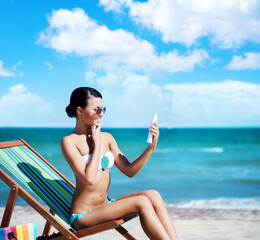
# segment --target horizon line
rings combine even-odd
[[[197,126],[190,127],[183,126],[179,126],[173,127],[175,126],[171,127],[160,127],[159,129],[201,129],[260,129],[260,126],[203,126],[195,127]],[[0,126],[0,129],[72,129],[75,127],[65,127],[67,126],[62,127],[56,126],[58,127],[50,126]],[[111,127],[107,126],[109,127],[102,127],[102,129],[148,129],[148,127]]]

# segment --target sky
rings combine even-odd
[[[102,127],[148,127],[154,114],[158,113],[158,126],[168,128],[191,127],[260,127],[260,0],[230,0],[226,1],[212,0],[149,0],[145,1],[123,0],[37,0],[0,0],[0,127],[73,127],[76,119],[70,119],[65,112],[65,108],[69,103],[70,94],[75,88],[84,86],[93,87],[103,94],[103,105],[108,109],[102,120]]]

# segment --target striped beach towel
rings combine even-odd
[[[4,148],[0,149],[0,164],[7,170],[24,185],[25,188],[29,189],[40,198],[57,214],[66,222],[69,223],[69,214],[70,206],[72,198],[74,191],[72,187],[62,178],[49,166],[38,156],[30,149],[25,145],[21,145],[23,146],[19,146]]]
[[[1,228],[0,229],[0,240],[8,240],[12,239],[23,240],[36,240],[37,232],[37,224],[33,223],[29,223],[31,224],[20,225],[11,227]]]

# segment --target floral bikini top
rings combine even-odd
[[[100,161],[98,170],[102,170],[109,169],[114,165],[114,157],[111,151],[109,151],[101,157],[100,155]],[[87,166],[89,162],[92,154],[86,154],[88,155],[84,155],[83,158]]]

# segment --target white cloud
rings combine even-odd
[[[230,80],[230,81],[215,83],[175,84],[170,84],[164,88],[172,92],[173,96],[172,99],[173,105],[172,112],[174,116],[174,120],[173,125],[178,126],[198,126],[202,127],[213,126],[260,126],[260,84],[255,84]]]
[[[260,84],[256,84],[234,81],[228,81],[217,83],[194,83],[170,84],[165,87],[152,83],[148,76],[130,73],[118,74],[109,73],[104,77],[96,76],[95,81],[95,87],[102,92],[103,98],[103,105],[107,107],[107,111],[102,121],[102,125],[108,127],[148,127],[154,113],[158,113],[158,122],[160,127],[202,127],[249,126],[260,126]],[[59,126],[72,125],[67,122],[67,118],[63,110],[56,112],[58,107],[54,107],[52,103],[44,101],[41,97],[31,92],[24,85],[20,84],[10,88],[8,93],[0,98],[0,112],[4,113],[0,119],[0,126]]]
[[[53,65],[51,63],[47,61],[46,60],[45,65],[50,69],[48,70],[53,71],[54,69]]]
[[[244,58],[243,56],[234,56],[231,61],[226,67],[227,69],[232,70],[245,70],[243,69],[259,70],[260,68],[260,53],[257,53],[249,52],[244,54]]]
[[[103,126],[120,127],[143,127],[148,126],[154,113],[158,113],[158,118],[159,126],[164,127],[210,127],[245,126],[260,126],[260,84],[255,84],[228,80],[230,81],[207,83],[193,83],[171,84],[164,86],[152,83],[149,77],[145,75],[139,75],[131,73],[117,74],[109,73],[105,76],[101,77],[96,76],[96,87],[101,90],[103,97],[103,105],[107,107],[107,112],[102,121]]]
[[[0,59],[0,77],[14,77],[18,75],[22,75],[22,73],[17,73],[16,69],[17,67],[18,66],[22,64],[22,62],[20,61],[15,65],[13,66],[9,69],[4,68],[3,63]]]
[[[105,25],[99,25],[94,21],[88,17],[82,9],[77,8],[72,11],[61,9],[52,13],[48,20],[50,25],[46,31],[41,33],[38,43],[62,53],[67,54],[75,53],[76,55],[87,58],[91,69],[103,69],[108,72],[123,69],[127,71],[142,71],[149,73],[156,71],[163,71],[173,73],[180,71],[192,71],[196,65],[201,65],[205,59],[209,59],[207,52],[201,49],[195,50],[184,55],[180,55],[176,49],[167,53],[157,54],[153,45],[147,41],[136,37],[131,33],[127,32],[123,29],[113,30],[108,29]]]
[[[121,9],[124,4],[128,1],[126,0],[100,0],[100,4],[104,6],[106,11],[110,11],[111,10],[119,13],[120,11],[121,13]]]
[[[44,126],[53,126],[57,124],[57,119],[55,115],[54,107],[52,103],[44,101],[41,97],[28,91],[28,88],[22,84],[18,84],[10,88],[8,93],[0,98],[0,109],[1,115],[0,122],[0,126],[21,126],[25,127]]]
[[[172,105],[170,92],[169,92],[159,85],[151,83],[149,77],[145,75],[139,75],[132,73],[107,73],[107,76],[97,77],[95,86],[98,86],[102,93],[103,97],[103,105],[107,107],[107,111],[102,121],[103,126],[116,127],[149,127],[154,113],[158,113],[159,122],[160,126],[170,126],[171,124],[168,118],[169,114],[168,110],[172,109]]]
[[[240,45],[247,41],[260,42],[260,17],[259,13],[260,9],[260,2],[255,0],[231,0],[227,1],[211,0],[149,0],[144,2],[140,2],[131,0],[112,0],[113,4],[105,0],[100,0],[100,5],[103,5],[107,11],[112,10],[118,12],[120,11],[120,7],[129,9],[129,14],[134,21],[146,27],[151,30],[160,33],[164,42],[176,42],[183,43],[189,46],[195,43],[198,38],[203,37],[209,37],[213,43],[218,45],[224,48],[228,48]]]
[[[86,77],[86,81],[91,84],[91,83],[95,82],[95,79],[97,75],[94,71],[86,71],[85,73]]]

